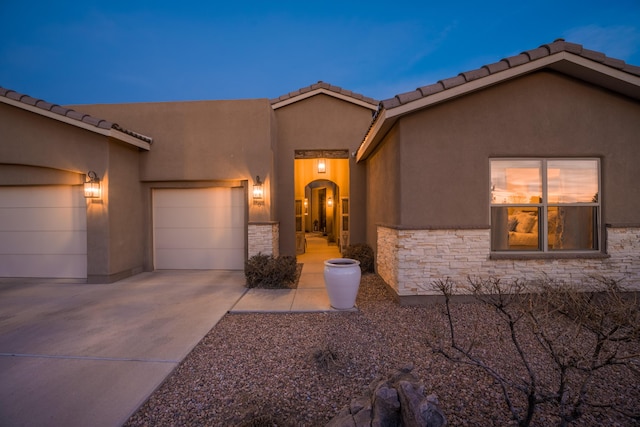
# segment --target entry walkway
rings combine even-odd
[[[331,308],[323,280],[324,261],[331,258],[337,258],[341,257],[337,244],[329,245],[326,238],[307,234],[307,250],[305,254],[298,255],[297,259],[303,266],[297,289],[249,289],[230,311],[230,313],[257,312],[302,312],[339,311]]]

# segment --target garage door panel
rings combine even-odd
[[[238,257],[238,250],[228,249],[212,249],[208,250],[190,249],[176,249],[168,250],[156,249],[156,264],[162,266],[162,269],[218,269],[241,270],[244,268],[244,261]]]
[[[228,188],[186,189],[158,189],[154,191],[153,199],[154,209],[154,245],[155,267],[159,269],[243,269],[245,254],[246,205],[244,190],[240,188]]]
[[[164,229],[161,233],[157,233],[156,248],[163,249],[168,249],[172,248],[181,249],[191,248],[196,249],[229,248],[244,249],[244,241],[242,238],[242,231],[235,228],[184,229],[173,228],[171,229]]]
[[[225,225],[229,224],[236,227],[242,227],[244,223],[244,215],[240,215],[234,214],[233,206],[215,207],[204,206],[206,207],[171,207],[157,208],[154,220],[156,228],[174,228],[178,225],[183,228],[204,228],[211,227],[212,224],[221,224]]]
[[[0,248],[0,253],[5,254],[58,254],[62,253],[83,255],[87,253],[87,236],[85,231],[65,232],[67,231],[56,231],[18,232],[0,231],[0,240],[4,242]]]
[[[163,189],[159,190],[154,193],[154,205],[158,208],[172,207],[191,208],[214,207],[227,206],[225,207],[234,206],[239,207],[244,206],[244,195],[242,189],[236,188],[222,187],[218,188],[188,189]]]
[[[0,187],[0,276],[11,277],[82,278],[87,278],[87,245],[86,222],[86,205],[81,186],[27,186],[23,187]]]
[[[60,207],[54,208],[50,207],[34,208],[6,208],[0,208],[0,231],[38,231],[65,230],[69,231],[76,230],[86,230],[86,208],[66,208]]]
[[[0,208],[7,207],[14,208],[18,207],[22,208],[35,207],[79,207],[86,208],[86,202],[84,198],[81,186],[32,186],[28,187],[2,187],[2,194],[3,196],[0,200]]]
[[[0,254],[0,277],[22,277],[45,278],[86,278],[87,264],[86,254],[73,255],[37,254],[28,255],[22,254]]]

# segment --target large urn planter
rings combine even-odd
[[[356,298],[358,292],[361,276],[360,262],[356,260],[347,258],[335,258],[324,261],[324,279],[331,306],[336,309],[341,310],[347,310],[354,307]]]

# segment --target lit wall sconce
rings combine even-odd
[[[86,176],[84,184],[84,198],[101,198],[101,191],[100,180],[97,175],[94,171],[89,171]]]
[[[256,176],[256,180],[253,186],[253,201],[254,205],[260,205],[264,204],[264,200],[263,199],[264,195],[263,184],[259,176]]]
[[[320,159],[318,159],[317,168],[318,173],[325,173],[326,171],[326,160],[322,158]]]
[[[333,201],[332,197],[328,197],[327,202],[327,206],[329,207],[333,207]]]
[[[308,200],[306,197],[304,200],[304,215],[307,216],[308,216]]]

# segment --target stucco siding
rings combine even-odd
[[[397,125],[401,136],[401,207],[402,217],[398,225],[405,227],[425,227],[450,228],[487,227],[489,223],[489,159],[493,157],[597,157],[602,159],[603,217],[607,223],[621,224],[640,223],[640,186],[634,184],[640,177],[640,172],[636,166],[640,159],[640,145],[637,137],[640,133],[640,103],[630,99],[562,75],[550,72],[539,72],[403,117]]]
[[[379,147],[377,151],[373,153],[367,161],[367,223],[368,227],[367,238],[369,243],[375,248],[376,244],[376,226],[380,224],[393,225],[400,223],[401,213],[401,202],[400,169],[403,167],[400,162],[400,148],[398,130],[394,128],[386,138],[384,144]]]
[[[280,223],[280,252],[284,255],[296,255],[295,231],[295,214],[294,210],[295,188],[294,151],[307,149],[316,150],[347,150],[351,153],[357,149],[371,121],[371,110],[324,94],[319,94],[276,110],[278,155],[277,162],[277,173],[278,189],[276,202],[279,210],[278,219]],[[351,243],[364,242],[365,236],[365,166],[356,164],[355,159],[349,156],[349,187],[348,192],[350,200],[350,225]]]

